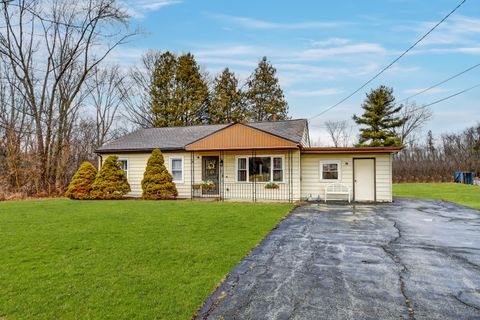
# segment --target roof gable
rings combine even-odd
[[[247,124],[236,123],[217,131],[186,146],[185,150],[189,151],[212,150],[230,150],[253,149],[264,149],[287,148],[298,148],[298,144],[292,141],[263,130],[251,126]]]

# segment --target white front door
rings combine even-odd
[[[375,159],[354,159],[354,201],[375,201]]]

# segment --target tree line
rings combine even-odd
[[[141,31],[130,29],[128,11],[117,0],[82,0],[76,1],[17,0],[0,2],[0,199],[12,195],[45,195],[62,194],[76,170],[84,160],[96,163],[94,151],[97,147],[138,127],[150,127],[286,119],[288,115],[288,106],[276,75],[276,70],[266,58],[261,59],[251,76],[242,84],[230,70],[226,69],[212,79],[200,66],[191,53],[178,55],[168,52],[150,52],[141,57],[141,65],[127,71],[108,62],[112,52],[139,35]]]
[[[416,136],[408,140],[406,148],[394,156],[393,165],[393,176],[394,182],[449,182],[453,181],[455,172],[460,171],[472,172],[478,176],[480,173],[480,124],[470,127],[459,133],[446,133],[441,135],[436,139],[431,131],[429,130],[425,139],[420,139]]]
[[[276,70],[265,56],[259,62],[257,67],[243,85],[240,85],[239,80],[234,73],[227,68],[211,80],[207,72],[201,69],[193,54],[189,53],[179,55],[169,52],[150,51],[142,58],[142,66],[135,68],[132,72],[132,78],[136,84],[141,84],[135,95],[130,95],[126,104],[131,120],[141,127],[154,127],[177,126],[204,124],[217,124],[234,122],[283,120],[288,118],[288,106],[276,75]]]

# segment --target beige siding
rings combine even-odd
[[[284,159],[284,182],[279,184],[282,189],[288,188],[289,178],[292,177],[292,199],[297,200],[311,198],[315,199],[319,196],[323,199],[325,186],[330,182],[320,181],[320,160],[338,160],[341,164],[341,182],[347,184],[353,191],[353,158],[376,158],[376,193],[377,201],[392,201],[392,160],[390,154],[343,154],[339,155],[329,154],[302,154],[297,150],[292,150],[292,171],[290,176],[288,161],[288,150],[256,150],[256,156],[267,156],[282,155]],[[179,198],[191,198],[191,182],[200,182],[202,178],[202,156],[213,155],[220,155],[220,152],[193,152],[194,166],[194,176],[192,180],[191,152],[164,153],[165,161],[168,170],[170,170],[170,159],[176,157],[183,157],[183,182],[176,182]],[[252,151],[226,151],[223,158],[224,182],[231,185],[242,185],[241,189],[237,188],[227,191],[225,195],[230,198],[250,198],[244,195],[252,192],[252,184],[241,182],[236,182],[236,158],[243,155],[252,156]],[[119,158],[128,160],[128,180],[131,186],[131,196],[141,196],[142,191],[141,184],[147,161],[150,154],[133,153],[129,154],[116,154]],[[257,190],[264,191],[263,183],[257,183]],[[101,156],[105,159],[110,155],[105,154]]]
[[[139,153],[127,153],[125,154],[115,154],[121,159],[126,159],[128,162],[128,174],[127,178],[131,187],[130,196],[141,196],[142,192],[141,184],[148,159],[151,154]],[[183,182],[176,182],[176,186],[179,193],[179,198],[190,198],[191,194],[191,190],[190,186],[191,182],[191,160],[189,152],[172,153],[166,152],[162,155],[164,155],[166,167],[170,172],[170,158],[183,158]],[[102,157],[104,161],[110,154],[105,154]]]
[[[388,202],[392,201],[392,171],[391,156],[388,154],[363,154],[359,155],[355,154],[301,154],[301,198],[306,199],[311,198],[316,199],[320,196],[323,201],[325,188],[330,182],[320,181],[320,162],[323,160],[336,160],[341,162],[340,182],[347,185],[353,192],[353,158],[376,158],[376,197],[378,202]]]

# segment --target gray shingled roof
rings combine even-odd
[[[143,129],[138,130],[106,144],[96,150],[96,152],[101,153],[125,151],[148,151],[157,148],[164,150],[177,150],[184,149],[186,145],[198,140],[230,125],[228,124],[220,124],[216,125],[203,125],[176,127],[170,127]],[[303,119],[291,120],[269,122],[262,122],[246,123],[244,124],[257,129],[262,130],[292,141],[296,143],[301,144],[304,133],[307,127],[307,120]]]

